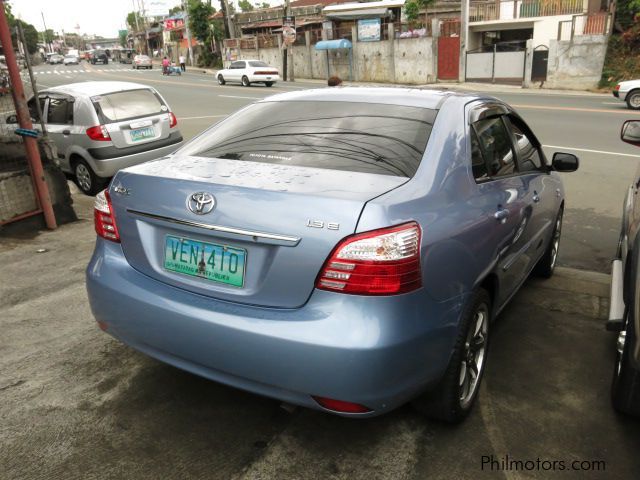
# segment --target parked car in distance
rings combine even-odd
[[[48,135],[56,145],[62,169],[73,175],[80,189],[88,195],[93,195],[105,187],[108,181],[119,169],[165,156],[179,147],[183,139],[177,125],[177,120],[166,101],[154,88],[137,83],[110,81],[92,81],[53,87],[38,92]],[[37,118],[35,97],[28,102],[32,118]]]
[[[612,95],[620,100],[625,101],[629,109],[638,110],[640,109],[640,79],[638,80],[632,80],[619,82],[614,88]]]
[[[612,264],[609,320],[607,322],[607,330],[618,332],[615,364],[612,387],[612,402],[615,409],[620,412],[640,417],[640,291],[640,234],[640,203],[637,198],[640,190],[640,168],[639,166],[628,188],[623,206],[623,219],[616,257]],[[625,142],[640,147],[640,119],[624,122],[621,133],[621,139]]]
[[[56,54],[52,54],[48,59],[48,63],[52,65],[55,64],[62,64],[64,60],[64,58],[62,55]]]
[[[212,380],[291,403],[346,416],[363,417],[383,414],[409,401],[432,417],[451,422],[461,421],[471,409],[479,390],[494,319],[533,271],[547,278],[553,274],[560,242],[565,194],[559,172],[575,171],[579,163],[574,154],[556,153],[549,164],[538,140],[516,111],[497,99],[471,94],[396,88],[345,88],[289,92],[259,101],[226,118],[166,158],[121,170],[95,202],[96,248],[87,270],[87,289],[92,311],[101,329],[152,357]]]
[[[133,59],[132,66],[133,69],[141,69],[139,68],[151,69],[153,68],[151,59],[146,55],[136,55]]]
[[[258,60],[241,60],[230,63],[229,68],[218,71],[216,77],[220,85],[224,85],[228,82],[238,82],[247,87],[254,83],[262,83],[268,87],[270,87],[280,80],[278,69],[270,66],[265,62]]]
[[[91,64],[98,64],[96,63],[108,64],[108,56],[106,52],[101,50],[95,50],[91,55]]]
[[[77,65],[79,64],[79,57],[75,55],[69,55],[69,54],[64,56],[63,64],[66,65],[74,64]]]

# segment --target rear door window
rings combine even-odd
[[[268,67],[270,66],[266,63],[261,61],[249,61],[249,66],[254,67]]]
[[[134,119],[158,114],[168,112],[168,107],[164,104],[159,96],[149,89],[139,89],[112,93],[103,95],[95,96],[91,98],[97,113],[102,123],[111,123]]]
[[[413,177],[420,163],[436,116],[436,110],[413,107],[352,102],[325,102],[288,101],[257,103],[232,116],[184,147],[180,153],[187,155],[232,159],[253,162],[299,166],[407,177]]]
[[[57,124],[62,125],[69,124],[73,124],[73,103],[65,99],[61,98],[49,97],[49,100],[47,112],[47,124]]]

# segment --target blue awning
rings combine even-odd
[[[329,40],[317,42],[315,45],[315,50],[323,50],[344,49],[351,49],[352,45],[350,41],[346,39],[341,39],[339,40]]]

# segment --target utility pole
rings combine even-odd
[[[4,0],[0,0],[0,42],[2,43],[11,84],[11,91],[20,128],[26,130],[33,130],[33,128],[21,78],[12,44],[11,34],[4,8]],[[47,228],[52,229],[58,228],[42,165],[37,139],[25,134],[23,140],[32,179],[37,195],[40,208],[44,216]]]
[[[43,32],[45,47],[49,47],[46,49],[48,50],[47,53],[51,53],[52,51],[51,46],[49,42],[47,42],[47,29],[45,20],[43,12],[41,10],[42,21],[43,19],[44,33]]]
[[[459,76],[459,82],[465,82],[466,78],[466,60],[468,47],[469,25],[469,0],[462,0],[461,9],[461,20],[460,43]]]
[[[221,0],[222,3],[224,3],[224,13],[226,22],[225,23],[227,38],[235,38],[235,31],[232,19],[231,10],[230,12],[228,1],[226,0]]]
[[[189,24],[188,3],[186,5],[184,0],[182,0],[182,8],[184,12],[185,31],[187,36],[188,48],[188,53],[189,65],[193,67],[193,58],[192,43],[190,31]]]

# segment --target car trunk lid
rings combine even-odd
[[[333,170],[213,158],[175,156],[155,161],[120,171],[111,185],[111,197],[126,259],[137,270],[159,281],[206,296],[223,300],[268,307],[293,308],[303,305],[313,290],[316,277],[328,255],[341,239],[354,232],[365,202],[406,182],[408,178],[358,172],[340,172]],[[199,213],[193,194],[211,194],[215,200],[215,207],[207,214],[208,202]]]

